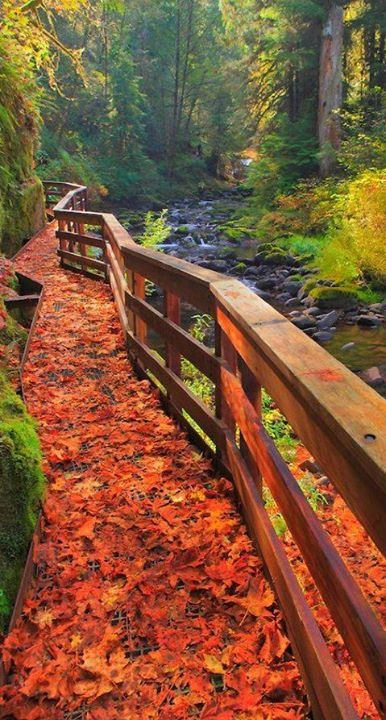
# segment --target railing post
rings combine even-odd
[[[222,330],[216,319],[215,326],[215,350],[216,356],[226,361],[231,372],[237,373],[237,354],[232,344],[227,336]],[[235,434],[236,426],[233,415],[226,401],[222,386],[221,374],[216,384],[215,395],[216,416],[225,423],[233,435]],[[217,447],[217,455],[221,454]]]
[[[254,375],[243,360],[239,357],[239,366],[241,374],[241,378],[242,386],[247,397],[253,406],[260,420],[262,416],[262,389]],[[259,493],[262,494],[262,476],[257,464],[249,450],[249,448],[241,432],[240,434],[240,451],[254,480]]]
[[[142,343],[146,343],[147,335],[147,326],[145,322],[138,317],[136,315],[134,318],[134,331],[136,336]],[[145,300],[145,278],[138,273],[134,273],[134,295],[140,299]]]
[[[164,316],[175,324],[180,325],[180,298],[176,295],[166,290],[164,292]],[[171,343],[166,343],[166,366],[179,377],[181,373],[181,356]]]

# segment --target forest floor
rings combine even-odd
[[[0,717],[22,720],[85,720],[200,718],[204,720],[259,719],[295,720],[307,714],[303,685],[284,630],[281,615],[236,507],[231,484],[213,473],[209,463],[188,442],[176,425],[165,415],[148,383],[139,381],[128,363],[123,338],[108,286],[58,268],[53,226],[43,231],[18,258],[17,268],[45,282],[45,296],[23,379],[29,409],[38,421],[48,483],[41,541],[36,553],[37,572],[17,626],[5,640],[3,656],[11,677],[0,702]]]

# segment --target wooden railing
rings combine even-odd
[[[271,307],[237,281],[189,263],[137,245],[113,215],[83,211],[70,209],[86,191],[63,187],[63,197],[53,210],[58,224],[59,254],[62,266],[109,280],[131,359],[138,370],[162,385],[166,406],[202,447],[206,440],[190,426],[191,418],[215,447],[218,461],[233,479],[249,530],[257,545],[282,607],[293,647],[303,675],[315,718],[337,719],[357,717],[338,672],[265,509],[262,497],[262,481],[268,486],[309,569],[381,716],[386,712],[385,634],[374,614],[261,422],[261,387],[266,389],[380,550],[386,550],[385,477],[385,401],[336,360]],[[215,320],[215,351],[210,350],[180,327],[181,302],[188,303]],[[215,384],[215,411],[211,411],[185,384],[181,375],[181,358],[186,358]],[[164,289],[163,313],[155,309],[145,297],[145,279]],[[165,342],[165,360],[150,348],[147,329],[152,328]],[[49,193],[60,188],[60,183],[45,184]],[[87,255],[90,246],[101,255],[97,258]]]

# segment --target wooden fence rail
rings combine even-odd
[[[207,447],[233,479],[248,527],[262,557],[283,610],[295,654],[301,668],[315,718],[339,720],[357,717],[339,674],[264,507],[261,491],[262,478],[269,488],[362,677],[381,717],[386,713],[386,637],[378,620],[263,426],[261,420],[261,387],[265,388],[379,549],[384,552],[386,547],[385,401],[318,345],[238,281],[135,244],[113,215],[86,212],[86,188],[67,184],[45,183],[48,202],[57,193],[62,197],[53,209],[58,225],[59,253],[61,266],[109,281],[132,362],[139,371],[161,384],[168,409],[189,430],[202,447],[205,440],[191,424],[192,419],[211,441]],[[215,324],[216,347],[214,353],[181,327],[180,306],[183,301],[212,316]],[[181,376],[181,358],[187,359],[214,383],[216,400],[214,412],[189,390]],[[154,309],[145,296],[145,280],[151,281],[164,290],[164,312]],[[166,347],[165,360],[151,349],[148,339],[149,327],[163,339]]]

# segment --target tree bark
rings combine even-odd
[[[340,124],[337,112],[341,107],[342,101],[342,63],[343,41],[343,11],[342,7],[333,2],[329,8],[327,18],[322,30],[321,52],[320,56],[319,77],[318,133],[320,154],[320,173],[322,177],[327,177],[333,173],[336,163],[336,152],[340,146]]]

